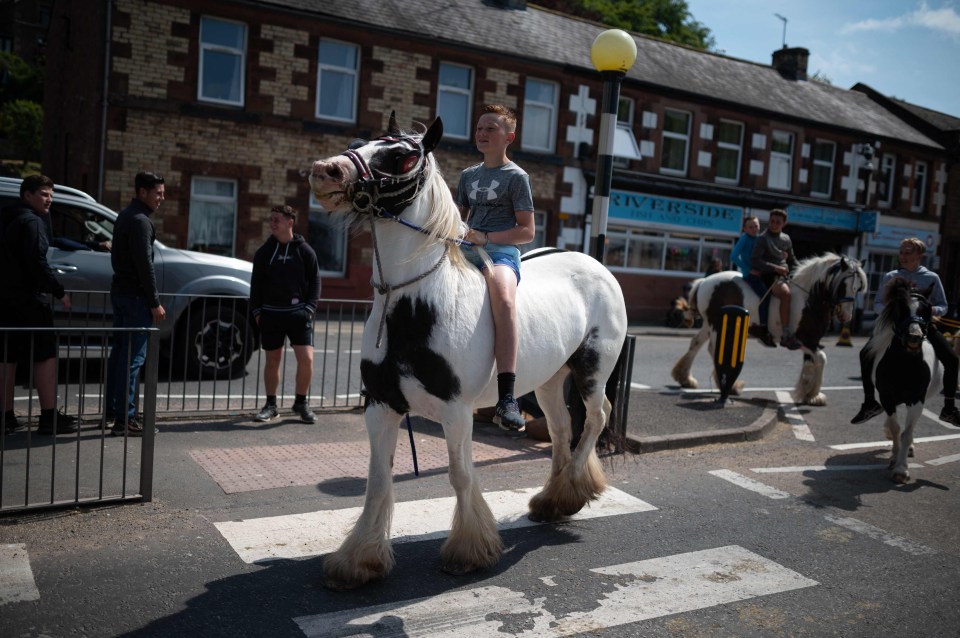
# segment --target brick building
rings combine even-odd
[[[326,4],[306,0],[95,0],[56,4],[47,56],[46,129],[43,167],[56,181],[87,190],[115,209],[131,198],[133,175],[146,168],[166,175],[168,199],[157,220],[159,236],[168,244],[249,258],[269,233],[263,223],[272,204],[287,203],[305,213],[298,229],[314,245],[322,261],[325,297],[370,298],[370,241],[367,233],[352,234],[332,223],[310,196],[305,174],[314,159],[343,151],[352,139],[379,136],[392,109],[402,124],[443,116],[446,137],[435,154],[452,188],[461,169],[480,160],[470,136],[480,106],[498,101],[518,110],[519,130],[511,155],[531,176],[537,213],[537,243],[585,250],[590,233],[589,192],[594,179],[602,81],[590,62],[590,45],[604,27],[517,1],[408,0],[400,5],[369,0]],[[727,261],[743,215],[785,206],[791,215],[788,229],[801,256],[830,250],[862,256],[878,274],[895,257],[895,243],[905,235],[924,236],[935,256],[956,242],[957,199],[946,186],[956,160],[941,139],[862,90],[846,90],[806,80],[806,49],[777,50],[769,67],[635,35],[639,58],[622,85],[608,236],[608,265],[622,283],[631,320],[660,320],[670,300],[715,257]]]

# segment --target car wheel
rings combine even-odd
[[[226,379],[242,375],[255,349],[254,335],[249,322],[246,304],[226,300],[208,299],[203,303],[189,309],[184,318],[188,326],[187,331],[177,330],[180,336],[176,344],[176,353],[185,359],[186,371],[191,378]]]

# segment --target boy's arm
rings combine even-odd
[[[535,219],[533,210],[527,210],[525,211],[516,211],[515,216],[517,223],[513,228],[500,231],[486,233],[487,240],[496,244],[517,245],[525,244],[531,242],[535,236]]]

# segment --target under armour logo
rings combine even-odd
[[[484,192],[488,201],[493,200],[497,198],[497,194],[495,190],[499,185],[499,181],[492,180],[489,187],[479,187],[479,180],[471,183],[472,189],[468,197],[472,200],[478,200],[478,193]]]

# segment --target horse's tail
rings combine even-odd
[[[629,388],[621,388],[622,370],[628,364],[629,350],[626,339],[625,340],[616,364],[605,386],[605,394],[610,405],[606,426],[598,437],[597,450],[614,450],[619,451],[627,449],[626,444],[625,428],[620,428],[625,421],[625,412],[628,408],[626,400],[617,400],[625,398]]]

